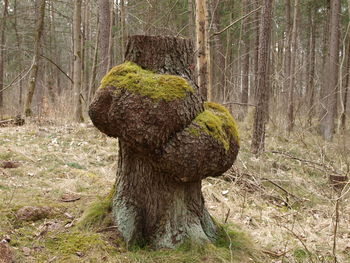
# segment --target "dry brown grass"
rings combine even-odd
[[[87,240],[95,244],[93,248],[86,244],[77,242],[72,236],[77,235],[73,226],[91,201],[95,201],[97,196],[105,196],[109,191],[115,179],[117,152],[117,141],[103,136],[89,124],[75,125],[67,124],[63,121],[48,122],[30,123],[23,127],[0,128],[0,161],[16,161],[20,163],[20,167],[13,169],[0,169],[0,236],[9,235],[18,261],[29,262],[99,262],[103,259],[108,262],[245,262],[237,258],[238,252],[234,254],[208,247],[205,251],[195,248],[173,252],[169,251],[154,252],[144,251],[125,252],[122,246],[117,247],[106,241],[107,237],[91,231],[78,233]],[[344,175],[349,174],[350,154],[350,134],[337,136],[333,143],[326,143],[312,131],[308,131],[300,128],[288,137],[276,128],[271,129],[267,135],[267,151],[258,158],[252,155],[249,150],[251,129],[246,123],[239,123],[242,140],[242,147],[237,162],[223,177],[206,179],[203,184],[203,192],[210,212],[219,222],[233,224],[251,236],[256,246],[267,255],[269,259],[254,262],[334,262],[333,255],[335,212],[335,204],[339,195],[329,183],[328,176],[337,173]],[[336,243],[336,253],[338,262],[350,262],[350,233],[349,185],[346,185],[341,195]],[[52,207],[54,212],[50,218],[32,223],[19,222],[14,215],[14,211],[23,205],[39,205]],[[82,198],[76,202],[66,203],[59,201],[61,195],[67,193],[77,194]],[[83,256],[79,257],[72,252],[72,248],[56,244],[65,243],[69,240],[83,251]],[[29,247],[30,255],[24,255],[23,247]],[[48,230],[41,234],[42,229]],[[69,219],[66,214],[74,218]]]

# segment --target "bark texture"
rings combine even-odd
[[[213,103],[203,102],[198,90],[193,84],[193,50],[191,41],[179,38],[151,36],[134,36],[129,38],[126,59],[130,61],[113,68],[103,79],[89,110],[90,117],[97,128],[108,135],[120,139],[120,152],[117,175],[116,189],[113,199],[113,214],[117,228],[129,246],[136,245],[149,245],[155,248],[172,248],[189,238],[198,243],[215,241],[217,231],[216,226],[206,209],[201,191],[201,180],[209,176],[219,176],[231,166],[237,155],[239,148],[239,139],[233,119],[225,108]]]

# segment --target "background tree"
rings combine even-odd
[[[100,23],[100,28],[99,41],[101,56],[100,66],[101,72],[100,79],[109,69],[108,70],[109,51],[110,29],[110,21],[111,23],[110,14],[110,1],[108,0],[98,0],[98,8]]]
[[[79,122],[83,121],[82,111],[81,96],[81,91],[82,69],[82,58],[81,35],[81,16],[82,0],[76,0],[74,7],[74,15],[73,26],[74,34],[73,32],[74,44],[74,71],[73,78],[74,84],[73,82],[74,98],[74,119]]]
[[[4,105],[3,100],[4,78],[4,63],[5,41],[6,41],[5,37],[6,25],[8,5],[8,0],[4,0],[3,3],[3,13],[1,26],[0,39],[0,116],[1,118],[3,109]]]
[[[326,65],[327,69],[326,71],[328,75],[326,85],[326,90],[325,111],[326,109],[325,116],[321,120],[321,130],[323,138],[327,140],[332,140],[334,132],[336,115],[337,109],[337,93],[339,89],[338,85],[339,55],[339,26],[340,0],[332,0],[331,3],[330,35],[329,39],[329,52],[327,60],[328,62]]]
[[[269,56],[269,48],[271,31],[272,11],[272,0],[264,0],[264,4],[262,13],[260,33],[259,42],[259,57],[258,62],[259,66],[258,70],[257,89],[257,103],[254,115],[253,134],[251,148],[253,153],[259,153],[264,151],[265,135],[266,125],[268,113],[269,89],[268,83],[269,74],[268,70]]]
[[[33,63],[31,67],[30,75],[28,80],[27,89],[27,94],[24,108],[25,112],[25,115],[28,117],[32,115],[31,104],[32,106],[32,101],[36,85],[38,75],[40,56],[40,44],[43,33],[44,28],[45,8],[46,1],[44,0],[38,0],[39,6],[38,18],[37,22],[37,26],[35,34],[34,51],[33,59]]]

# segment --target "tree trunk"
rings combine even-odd
[[[3,101],[3,93],[2,89],[4,88],[4,63],[5,59],[4,58],[5,54],[4,49],[5,51],[5,39],[6,23],[8,8],[8,0],[4,0],[3,3],[4,4],[3,11],[3,18],[2,16],[3,21],[1,26],[0,53],[0,117],[2,116],[4,104]]]
[[[81,33],[81,20],[82,0],[75,0],[74,10],[73,27],[74,49],[74,61],[73,90],[74,96],[73,94],[74,106],[74,120],[78,122],[83,122],[82,108],[81,97],[81,92],[82,70],[82,56]]]
[[[348,96],[350,81],[350,37],[348,40],[348,46],[347,50],[345,54],[347,56],[346,58],[347,60],[345,69],[346,71],[345,83],[344,88],[344,92],[343,99],[342,104],[343,102],[343,108],[340,114],[340,128],[345,131],[346,125],[347,106],[348,100]]]
[[[107,73],[108,69],[109,46],[110,26],[110,5],[109,0],[98,0],[98,9],[100,25],[100,30],[99,49],[101,53],[101,63],[100,61],[101,67],[100,74],[102,76]]]
[[[307,87],[307,91],[308,107],[309,108],[308,113],[308,123],[310,127],[312,122],[312,117],[315,111],[314,110],[315,91],[314,82],[315,75],[316,53],[316,30],[315,15],[316,11],[313,9],[309,12],[311,12],[311,25],[310,46],[310,58],[308,62],[310,65],[309,70],[310,68],[308,79]]]
[[[208,87],[208,69],[207,58],[208,56],[206,46],[207,39],[206,32],[206,0],[196,0],[196,34],[197,42],[196,47],[198,51],[198,58],[197,62],[198,72],[198,86],[200,87],[200,91],[203,98],[205,100],[207,99]]]
[[[109,36],[108,45],[109,43],[108,52],[108,64],[107,71],[109,71],[112,67],[114,63],[113,54],[113,46],[114,40],[113,42],[114,37],[113,28],[115,25],[115,20],[114,5],[114,1],[112,1],[110,8],[110,25]]]
[[[323,31],[322,52],[322,69],[321,74],[322,72],[321,79],[322,81],[320,89],[320,101],[319,106],[320,104],[319,113],[319,120],[320,124],[319,128],[320,136],[321,134],[322,136],[324,127],[321,124],[322,120],[324,119],[326,114],[326,110],[325,106],[327,95],[327,80],[329,77],[327,66],[326,67],[328,60],[329,44],[330,26],[330,0],[329,0],[325,2],[327,3],[326,4],[325,11],[324,9],[326,19],[325,20],[323,24]]]
[[[125,2],[126,1],[122,0],[120,2],[120,12],[121,30],[121,56],[123,62],[124,60],[125,52],[127,35],[126,22],[125,24],[126,18],[126,9]]]
[[[264,151],[265,145],[265,132],[268,113],[267,113],[269,97],[268,76],[269,53],[271,33],[272,11],[272,4],[273,0],[264,0],[264,4],[262,14],[259,42],[259,55],[258,64],[259,64],[257,89],[257,104],[254,115],[253,133],[252,140],[251,149],[254,154],[258,154]]]
[[[288,100],[290,81],[291,74],[290,76],[291,56],[291,39],[292,31],[291,10],[291,1],[289,0],[285,0],[285,38],[284,65],[284,71],[283,90],[283,94],[287,94],[282,96],[283,113],[288,117],[288,107],[284,106],[289,104]]]
[[[118,137],[120,153],[117,174],[116,189],[113,199],[112,211],[116,227],[129,246],[138,245],[148,245],[155,248],[172,248],[188,239],[199,243],[215,241],[218,229],[205,207],[201,189],[201,180],[208,176],[219,176],[231,166],[238,152],[238,139],[234,132],[228,131],[226,124],[222,126],[222,135],[227,138],[226,144],[222,144],[199,128],[198,120],[209,111],[218,117],[223,114],[232,120],[228,112],[224,113],[212,103],[204,104],[194,82],[193,66],[194,61],[192,44],[189,40],[169,37],[147,36],[134,36],[129,38],[125,60],[135,62],[138,66],[127,62],[114,68],[107,74],[90,107],[89,113],[94,125],[109,136]],[[143,88],[137,92],[130,90],[134,85],[122,87],[116,78],[128,75],[129,80],[132,76],[138,76],[135,83],[141,86],[143,82],[142,74],[153,74],[146,80],[147,86],[153,79],[162,78],[162,83],[170,83],[171,79],[182,82],[183,78],[166,75],[157,75],[161,73],[182,76],[192,85],[193,91],[188,92],[181,98],[153,97],[156,93],[143,94]],[[157,93],[164,88],[157,85]],[[143,73],[141,68],[151,70]],[[174,88],[179,89],[181,85],[176,84]],[[205,121],[203,127],[210,124]],[[167,91],[163,96],[169,96]]]
[[[325,116],[321,120],[321,132],[324,139],[330,141],[333,137],[335,127],[336,109],[337,96],[338,82],[339,58],[339,26],[340,0],[332,0],[331,3],[330,35],[329,48],[329,53],[328,57],[327,70],[326,88],[325,93],[326,91],[325,107],[326,111]]]
[[[188,33],[187,35],[190,40],[195,41],[195,27],[194,18],[194,14],[193,9],[194,11],[193,4],[193,0],[188,0]]]
[[[95,41],[93,58],[91,72],[91,76],[89,84],[88,102],[90,103],[94,94],[95,94],[95,89],[96,83],[95,85],[96,80],[97,70],[98,49],[99,37],[99,28],[100,26],[98,18],[97,21],[97,33]]]
[[[287,131],[290,132],[293,130],[294,126],[294,107],[295,107],[294,103],[295,75],[296,60],[297,54],[297,26],[299,14],[299,0],[295,0],[294,5],[294,12],[293,25],[291,41],[292,45],[290,66],[289,86],[288,88],[289,92],[288,109],[288,118]]]
[[[25,115],[28,117],[32,115],[31,105],[36,85],[36,82],[38,73],[40,56],[40,43],[44,28],[45,6],[45,0],[40,0],[40,4],[39,17],[37,22],[37,26],[34,45],[34,52],[33,63],[28,81],[27,95],[24,108],[25,112]]]
[[[255,39],[254,47],[255,45],[254,52],[254,77],[253,96],[253,102],[256,103],[258,98],[257,99],[258,81],[259,77],[258,73],[259,67],[259,48],[260,38],[259,40],[260,34],[260,26],[261,16],[260,11],[255,13]],[[256,0],[256,8],[260,6],[260,0]]]
[[[249,56],[250,50],[250,43],[248,35],[249,29],[249,25],[250,21],[249,17],[242,21],[243,25],[242,24],[244,34],[243,38],[243,42],[244,46],[243,45],[242,66],[242,92],[241,101],[243,105],[242,110],[243,108],[243,118],[246,116],[248,108],[247,103],[248,105],[249,85],[249,66],[250,54]],[[249,13],[249,2],[248,0],[244,0],[243,2],[243,6],[244,12],[245,14]]]

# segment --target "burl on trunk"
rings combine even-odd
[[[194,63],[193,48],[190,40],[170,37],[150,36],[131,36],[129,40],[126,53],[126,62],[113,68],[102,80],[99,88],[89,109],[89,114],[95,126],[101,131],[109,136],[119,138],[120,148],[116,187],[113,199],[112,212],[116,226],[128,245],[147,245],[157,248],[172,248],[188,239],[199,243],[216,241],[217,228],[205,206],[201,190],[201,180],[209,176],[219,176],[233,164],[239,149],[239,139],[233,118],[225,108],[219,105],[203,101],[194,82]]]

